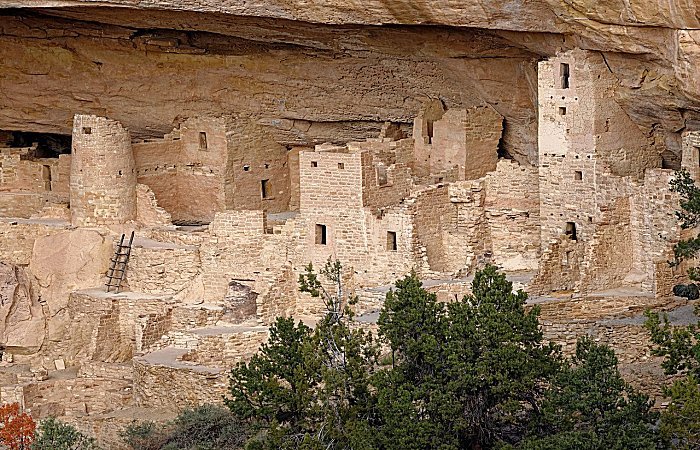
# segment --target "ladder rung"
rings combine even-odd
[[[125,234],[122,234],[120,240],[115,249],[114,257],[110,259],[111,263],[108,271],[106,277],[108,280],[105,285],[109,293],[112,287],[118,292],[124,279],[128,261],[129,259],[135,233],[132,231],[128,244],[124,244]]]

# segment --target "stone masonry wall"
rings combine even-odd
[[[684,275],[683,270],[673,270],[668,266],[668,262],[673,256],[672,248],[681,237],[680,226],[675,216],[675,212],[678,208],[679,196],[671,192],[669,184],[674,174],[673,170],[656,169],[647,170],[643,185],[638,187],[630,197],[631,218],[630,216],[631,242],[635,243],[633,250],[633,269],[636,277],[634,281],[647,291],[653,292],[661,296],[670,294],[670,289],[674,285],[656,286],[661,272],[668,272],[667,275],[674,277],[674,272],[680,276]]]
[[[211,221],[216,212],[225,209],[226,199],[225,184],[226,168],[228,160],[228,148],[226,134],[226,121],[222,118],[191,118],[184,122],[170,134],[161,139],[141,142],[133,144],[139,183],[149,186],[155,194],[158,204],[171,214],[173,219],[186,221],[190,220]]]
[[[31,259],[35,241],[38,237],[50,235],[65,231],[67,224],[63,223],[51,224],[28,220],[23,221],[5,220],[0,220],[0,261],[18,265],[29,265]]]
[[[29,218],[40,213],[47,203],[46,197],[42,193],[22,192],[0,192],[0,217],[15,218]]]
[[[172,308],[172,301],[167,297],[157,297],[140,294],[127,293],[119,294],[108,294],[100,290],[85,290],[71,293],[68,305],[68,311],[72,324],[66,357],[70,364],[84,360],[108,362],[128,362],[138,350],[148,347],[149,342],[142,342],[143,337],[149,338],[144,327],[148,322],[142,318],[153,320],[157,317],[168,317]]]
[[[227,143],[229,151],[229,158],[226,176],[227,182],[227,192],[226,209],[259,209],[273,213],[287,211],[290,207],[290,193],[291,189],[290,176],[291,168],[288,164],[288,152],[286,148],[275,141],[267,132],[264,127],[258,124],[255,120],[248,118],[231,119],[228,125],[227,136]],[[265,186],[263,194],[263,181]]]
[[[157,226],[164,226],[171,225],[171,215],[163,208],[159,206],[153,192],[148,186],[139,183],[137,186],[137,217],[136,219],[140,224],[152,227]]]
[[[137,244],[133,246],[127,272],[128,287],[133,291],[146,293],[171,295],[184,290],[200,272],[201,266],[199,252],[196,247],[167,244],[160,245],[156,243],[150,243],[146,245]]]
[[[461,181],[448,184],[450,202],[456,207],[457,213],[456,223],[453,232],[445,234],[443,238],[447,240],[446,246],[455,250],[446,254],[447,257],[452,259],[457,267],[461,266],[465,269],[472,269],[480,264],[492,260],[491,255],[493,246],[490,226],[484,209],[487,191],[485,179]]]
[[[633,264],[633,258],[632,233],[630,227],[630,203],[629,198],[620,198],[609,206],[598,223],[592,241],[590,262],[582,281],[583,288],[590,291],[603,290],[623,286]]]
[[[696,182],[700,181],[700,131],[687,131],[682,134],[682,144],[681,167],[687,170]]]
[[[263,211],[243,210],[241,211],[226,211],[217,213],[210,226],[211,237],[201,245],[200,251],[202,268],[202,280],[205,288],[204,299],[208,301],[222,301],[228,290],[230,281],[236,279],[250,280],[252,276],[264,270],[261,254],[265,237],[265,217]]]
[[[414,139],[416,139],[416,158],[418,166],[427,166],[430,174],[437,174],[457,167],[459,180],[467,180],[480,178],[495,168],[498,157],[498,145],[502,132],[503,117],[487,104],[467,109],[449,109],[438,119],[436,113],[430,117],[418,117],[414,126]],[[424,170],[418,170],[418,175],[422,174]]]
[[[505,270],[537,270],[540,253],[539,198],[538,174],[537,169],[527,166],[522,166],[512,160],[500,159],[495,171],[488,174],[485,178],[486,187],[485,210],[490,232],[493,261]]]
[[[74,119],[73,132],[73,149],[71,161],[70,195],[72,223],[76,226],[89,226],[101,224],[121,224],[136,218],[136,176],[129,132],[117,122],[95,116],[76,115]]]

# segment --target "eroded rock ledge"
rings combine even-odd
[[[620,82],[616,98],[633,121],[665,148],[669,166],[676,166],[680,148],[678,131],[697,128],[700,79],[696,65],[698,16],[695,6],[686,3],[628,2],[627,6],[611,3],[534,1],[526,5],[496,2],[467,2],[457,5],[446,2],[295,3],[291,2],[99,2],[65,1],[28,2],[6,1],[0,28],[1,71],[0,129],[69,134],[74,112],[111,116],[128,126],[135,137],[162,136],[184,117],[229,114],[253,116],[284,145],[312,145],[328,141],[338,143],[375,136],[384,120],[408,124],[428,98],[440,98],[447,107],[469,107],[486,102],[506,118],[502,149],[522,162],[536,162],[536,61],[574,47],[602,52],[610,70]]]

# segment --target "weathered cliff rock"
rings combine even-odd
[[[104,275],[108,267],[109,258],[113,248],[112,242],[96,231],[81,229],[36,238],[33,253],[29,269],[36,278],[41,290],[41,297],[47,308],[48,319],[48,340],[57,341],[67,338],[68,315],[67,308],[70,292],[81,289],[96,287],[101,287],[104,283]]]
[[[74,112],[107,115],[128,125],[135,137],[163,135],[183,117],[208,114],[243,114],[255,116],[284,145],[310,145],[326,141],[341,142],[376,135],[383,121],[409,123],[427,98],[439,98],[448,106],[468,107],[487,102],[506,118],[503,149],[520,160],[536,161],[536,60],[576,47],[600,51],[621,85],[616,98],[630,116],[672,159],[679,154],[678,130],[699,128],[700,71],[697,63],[699,15],[694,1],[542,1],[522,2],[472,1],[468,2],[391,0],[306,2],[298,1],[137,1],[116,0],[100,2],[10,0],[3,5],[20,9],[6,9],[0,23],[0,91],[0,129],[68,133]]]
[[[38,351],[42,344],[45,334],[45,318],[36,293],[32,286],[30,277],[23,268],[9,264],[0,263],[0,345],[14,353],[32,353]]]

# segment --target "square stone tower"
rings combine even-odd
[[[542,249],[546,248],[563,235],[568,235],[572,240],[590,242],[597,222],[601,216],[601,208],[611,204],[615,198],[626,195],[617,183],[612,183],[610,175],[628,176],[634,179],[643,179],[645,169],[660,167],[661,158],[657,150],[649,144],[647,137],[630,119],[614,98],[614,90],[618,83],[601,54],[582,50],[573,50],[538,63],[538,140],[542,230],[541,235]]]

